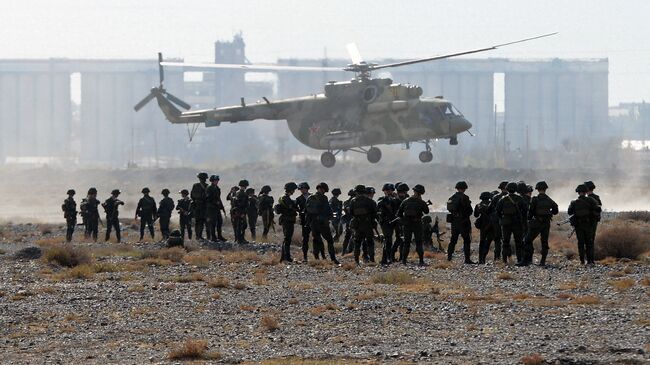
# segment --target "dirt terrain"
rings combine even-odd
[[[650,262],[646,253],[633,260],[605,258],[594,267],[581,267],[575,258],[575,242],[566,239],[567,229],[553,231],[551,264],[547,268],[506,266],[489,262],[487,266],[464,265],[458,254],[450,264],[438,253],[427,251],[428,267],[393,265],[386,267],[370,264],[356,268],[351,257],[343,257],[341,267],[322,261],[279,263],[278,235],[272,235],[269,243],[256,243],[243,246],[191,242],[185,249],[168,249],[158,242],[134,243],[137,232],[125,221],[125,244],[84,242],[77,236],[71,245],[61,246],[64,226],[47,224],[4,224],[1,230],[0,281],[0,363],[32,364],[37,363],[121,364],[174,363],[189,361],[222,363],[312,364],[347,363],[427,363],[450,364],[480,363],[571,364],[650,363]],[[15,257],[26,247],[41,247],[42,257],[26,255]],[[293,258],[301,257],[298,246],[293,245]]]

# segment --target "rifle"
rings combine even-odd
[[[571,219],[572,220],[574,216],[572,215],[570,216],[564,220],[556,223],[558,225],[556,226],[561,226],[567,224],[567,223],[571,223]]]

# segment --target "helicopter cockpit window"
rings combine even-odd
[[[440,105],[439,109],[443,116],[448,117],[458,116],[462,116],[462,113],[456,108],[451,104],[445,104],[441,106]]]
[[[463,116],[463,115],[453,104],[449,104],[450,107],[453,113],[458,116]]]

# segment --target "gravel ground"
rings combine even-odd
[[[128,245],[73,243],[93,253],[93,266],[105,268],[87,278],[70,278],[70,270],[39,260],[15,260],[14,251],[38,243],[45,249],[60,240],[61,228],[53,227],[44,235],[42,226],[16,225],[3,228],[0,266],[0,363],[110,363],[131,364],[180,362],[169,358],[169,352],[190,338],[206,340],[215,362],[238,363],[280,359],[278,363],[311,359],[316,363],[385,362],[407,362],[453,364],[478,363],[519,363],[523,357],[538,353],[548,364],[650,363],[650,264],[626,260],[584,268],[560,255],[551,256],[549,268],[494,265],[463,265],[460,255],[449,265],[436,253],[427,253],[428,267],[393,265],[389,267],[366,265],[356,269],[350,257],[344,257],[339,268],[325,262],[278,264],[277,244],[251,244],[243,248],[194,244],[184,258],[162,259],[163,245],[154,243]],[[294,247],[294,257],[300,257],[298,247]]]

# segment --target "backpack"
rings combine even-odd
[[[305,211],[307,214],[316,215],[320,213],[320,204],[314,194],[307,199],[305,206]]]

